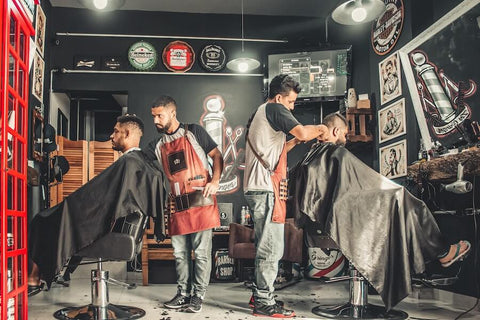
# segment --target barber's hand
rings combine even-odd
[[[328,127],[323,124],[321,124],[316,127],[318,128],[320,132],[317,138],[319,142],[320,141],[324,141],[328,139],[329,139],[330,135]]]
[[[204,197],[208,197],[211,195],[215,195],[219,188],[219,184],[218,182],[216,183],[214,182],[210,182],[206,184],[203,190],[203,195]]]

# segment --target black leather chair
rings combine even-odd
[[[89,259],[94,259],[97,264],[97,269],[91,270],[91,289],[92,303],[88,305],[79,307],[69,307],[58,310],[54,314],[55,319],[68,320],[86,320],[90,319],[95,320],[120,319],[137,319],[145,316],[145,311],[139,308],[120,305],[116,305],[109,303],[108,284],[116,284],[130,289],[136,286],[124,283],[109,277],[109,272],[102,269],[102,262],[107,261],[131,261],[141,250],[141,245],[143,234],[147,221],[147,217],[142,212],[133,212],[127,216],[117,219],[110,232],[89,246],[77,253],[76,256]]]

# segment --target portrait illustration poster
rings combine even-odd
[[[378,115],[379,143],[385,142],[402,135],[406,133],[405,99],[403,98],[398,100],[386,107],[378,111]]]
[[[380,173],[386,177],[392,179],[402,177],[407,175],[407,165],[406,140],[404,139],[389,145],[380,148],[379,153]]]
[[[379,63],[379,71],[380,93],[381,103],[382,105],[389,102],[398,97],[402,94],[401,81],[401,72],[400,61],[398,53],[394,53]]]
[[[37,5],[36,8],[35,29],[35,44],[38,51],[42,57],[44,57],[45,43],[46,22],[46,18],[45,14],[40,5]]]
[[[43,98],[44,78],[44,67],[45,69],[44,61],[37,52],[35,52],[33,64],[33,73],[32,94],[39,100],[37,101],[43,102]]]

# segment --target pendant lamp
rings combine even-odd
[[[242,35],[241,44],[241,48],[242,56],[238,58],[234,59],[226,63],[227,68],[233,71],[243,73],[256,69],[260,66],[260,62],[253,58],[244,56],[244,11],[243,0],[241,0],[241,37]]]
[[[345,2],[336,8],[332,13],[332,19],[336,22],[340,24],[347,25],[355,25],[365,23],[373,20],[377,18],[381,14],[386,10],[386,6],[383,0],[350,0]]]
[[[83,6],[89,9],[100,11],[111,11],[116,10],[120,8],[125,4],[125,0],[78,0]]]

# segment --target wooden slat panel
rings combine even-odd
[[[87,169],[88,164],[87,141],[79,140],[81,141],[72,141],[62,137],[61,138],[63,141],[63,156],[69,161],[70,169],[68,173],[64,175],[62,186],[63,184],[62,200],[69,195],[75,191],[88,181],[88,173]]]
[[[103,142],[95,141],[90,141],[89,146],[89,178],[90,180],[101,172],[109,166],[115,161],[119,158],[119,153],[112,149],[112,145],[110,141]]]

